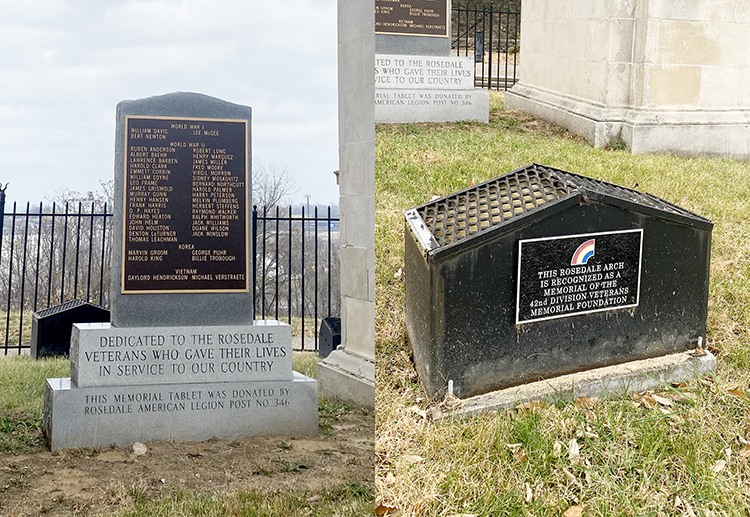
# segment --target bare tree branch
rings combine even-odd
[[[290,176],[287,168],[273,164],[266,165],[258,161],[253,161],[253,168],[252,195],[253,204],[260,207],[264,206],[268,208],[288,203],[288,196],[296,193],[297,189],[293,181]]]

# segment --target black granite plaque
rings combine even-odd
[[[519,240],[519,257],[516,323],[520,324],[600,311],[634,307],[639,304],[642,240],[643,230],[637,229],[602,233],[523,240]]]
[[[247,270],[249,245],[248,222],[248,193],[247,122],[243,120],[127,116],[126,120],[123,219],[122,293],[209,292],[246,292],[250,289]]]
[[[390,34],[448,37],[448,0],[375,0],[375,33]]]

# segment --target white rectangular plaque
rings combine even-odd
[[[46,380],[43,426],[51,450],[76,447],[105,447],[111,445],[127,445],[137,442],[170,440],[195,441],[213,438],[238,438],[259,434],[312,435],[317,434],[317,381],[294,371],[294,378],[287,381],[145,385],[141,386],[76,387],[70,378],[52,378]]]
[[[475,65],[472,57],[437,56],[425,56],[377,54],[375,58],[375,88],[400,89],[414,89],[463,90],[474,88]]]
[[[70,355],[72,380],[78,387],[136,385],[178,383],[290,380],[292,376],[292,359],[291,328],[288,324],[272,320],[260,320],[251,325],[184,327],[114,327],[107,323],[75,324],[72,332]]]

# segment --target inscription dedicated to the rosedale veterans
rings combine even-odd
[[[213,333],[187,334],[182,333],[101,337],[99,341],[100,349],[84,350],[79,360],[99,365],[99,376],[117,376],[121,377],[183,375],[211,374],[212,378],[219,374],[245,374],[240,380],[247,380],[248,374],[262,372],[275,372],[275,359],[287,358],[288,352],[285,348],[275,345],[272,332],[260,334],[226,334],[218,333],[215,337]]]
[[[151,327],[147,329],[131,328],[112,328],[109,323],[97,324],[77,324],[73,332],[71,352],[71,377],[78,387],[147,384],[291,380],[292,364],[291,326],[273,321],[263,322],[254,325],[225,327]]]
[[[247,291],[249,283],[246,272],[248,248],[247,199],[248,176],[246,122],[239,120],[193,119],[129,116],[126,121],[122,292],[127,293],[150,292],[219,292]]]

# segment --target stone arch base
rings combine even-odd
[[[569,97],[519,83],[505,94],[505,109],[525,112],[565,128],[599,148],[611,146],[621,141],[633,154],[662,153],[689,156],[702,156],[750,159],[750,110],[670,110],[611,108],[601,106],[585,100]]]

